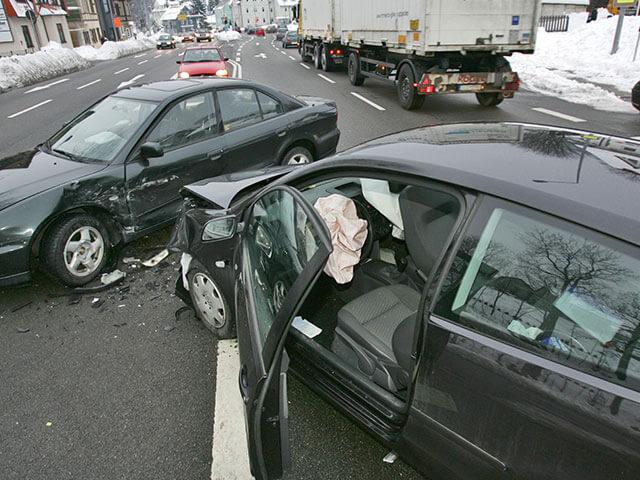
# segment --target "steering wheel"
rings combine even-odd
[[[367,236],[361,250],[361,254],[359,264],[361,264],[367,259],[368,259],[372,249],[374,240],[374,232],[371,217],[365,205],[360,200],[352,199],[356,207],[357,216],[367,222]]]

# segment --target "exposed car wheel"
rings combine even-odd
[[[41,249],[43,260],[49,274],[54,276],[66,285],[74,287],[86,284],[97,277],[107,261],[110,249],[107,230],[101,222],[94,217],[86,214],[64,218],[50,229],[45,238]]]
[[[210,331],[212,331],[217,337],[222,339],[235,337],[235,332],[233,319],[233,315],[224,296],[216,283],[205,269],[197,265],[193,265],[187,275],[190,295],[196,315]]]
[[[291,149],[286,153],[282,161],[282,165],[299,165],[311,163],[313,160],[313,156],[309,150],[304,147],[299,146]]]
[[[313,62],[316,69],[321,69],[320,52],[321,48],[317,45],[314,47],[313,56]]]
[[[365,77],[360,74],[360,66],[358,57],[355,52],[351,52],[349,56],[348,65],[348,74],[351,85],[359,86],[364,83]]]
[[[323,71],[327,72],[331,71],[331,60],[327,53],[327,49],[324,46],[321,50],[320,57],[321,66]]]
[[[495,106],[501,103],[504,99],[503,93],[496,92],[494,93],[476,93],[477,100],[482,106],[487,107]]]
[[[404,64],[400,69],[398,76],[397,89],[397,94],[400,105],[405,109],[410,110],[420,108],[424,103],[425,97],[418,94],[416,89],[413,85],[416,80],[412,69],[408,64]]]

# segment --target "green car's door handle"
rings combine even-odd
[[[220,159],[223,155],[224,151],[223,149],[220,149],[209,153],[206,157],[210,160],[216,160]]]

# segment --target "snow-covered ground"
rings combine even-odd
[[[636,112],[629,102],[618,97],[612,91],[620,92],[629,96],[632,86],[640,80],[640,51],[634,63],[633,57],[640,26],[640,17],[625,17],[618,52],[610,56],[618,18],[617,16],[607,17],[607,10],[599,9],[598,20],[586,24],[587,13],[570,15],[569,31],[564,33],[548,33],[539,28],[535,55],[514,54],[510,60],[512,69],[519,73],[524,87],[545,94],[551,95],[571,102],[589,105],[598,109],[619,112]]]
[[[632,87],[640,78],[640,54],[634,63],[633,56],[640,29],[640,17],[625,17],[619,51],[614,55],[610,55],[618,17],[608,17],[606,10],[600,10],[597,21],[586,23],[587,13],[570,15],[569,31],[564,33],[548,33],[539,28],[535,55],[514,54],[510,59],[513,70],[518,72],[525,88],[572,102],[589,105],[595,108],[617,112],[636,112],[627,99],[620,98],[616,93],[628,97]],[[85,47],[66,49],[53,42],[39,52],[32,54],[0,58],[0,91],[8,88],[27,85],[73,71],[89,67],[93,62],[117,58],[154,47],[157,34],[150,37],[142,37],[121,42],[107,42],[99,48]],[[241,38],[237,32],[229,31],[216,34],[218,41],[232,41]]]

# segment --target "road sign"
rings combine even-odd
[[[613,2],[611,6],[614,8],[635,7],[637,6],[637,1],[639,0],[613,0]]]
[[[180,21],[186,21],[187,17],[186,14],[182,13],[180,13],[179,15],[178,13],[177,19]]]
[[[114,24],[114,27],[118,28],[122,27],[121,19],[119,17],[115,17],[113,20]]]

